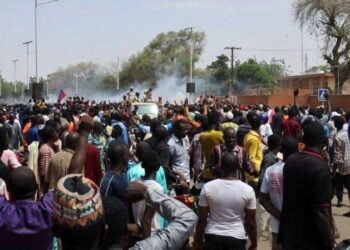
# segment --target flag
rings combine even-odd
[[[59,95],[58,96],[58,102],[59,102],[63,101],[61,100],[65,98],[67,94],[66,95],[66,91],[65,93],[61,88]]]

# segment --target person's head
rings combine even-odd
[[[181,119],[179,120],[177,120],[174,124],[174,135],[178,138],[180,139],[186,137],[186,136],[188,132],[188,125],[186,121]]]
[[[268,137],[268,147],[270,151],[273,151],[278,152],[278,151],[280,148],[281,142],[281,138],[280,136],[276,134],[273,134]]]
[[[84,116],[82,116],[79,122],[78,129],[77,131],[79,134],[85,131],[85,132],[90,133],[92,131],[93,127],[93,119],[90,117],[86,115]]]
[[[280,109],[277,105],[275,108],[274,106],[274,111],[275,113],[279,113],[280,111]]]
[[[302,127],[303,133],[303,137],[302,139],[305,145],[305,147],[311,147],[320,149],[325,145],[326,141],[326,139],[324,133],[323,127],[318,121],[314,121],[303,125]]]
[[[298,141],[293,137],[285,137],[282,139],[281,146],[281,152],[283,155],[283,161],[286,161],[290,155],[297,153],[299,151],[298,146]]]
[[[256,131],[260,128],[261,123],[258,115],[256,112],[253,112],[251,116],[250,116],[248,120],[250,124],[252,129]]]
[[[102,132],[102,126],[100,122],[98,121],[94,121],[93,128],[92,134],[93,133],[95,135],[100,136]]]
[[[138,143],[136,147],[136,155],[140,163],[141,162],[142,162],[145,157],[145,153],[150,150],[151,150],[151,148],[149,144],[146,142],[142,141]]]
[[[21,166],[12,170],[9,175],[8,184],[8,188],[10,195],[13,200],[28,200],[26,199],[34,200],[37,187],[35,175],[33,171],[29,168],[25,166]]]
[[[9,120],[10,124],[14,124],[15,118],[16,118],[14,113],[10,113],[9,118]]]
[[[149,115],[144,114],[142,117],[142,123],[145,125],[149,125],[151,121],[151,119]]]
[[[160,166],[158,156],[155,151],[151,150],[146,150],[144,154],[142,162],[142,166],[145,170],[145,176],[147,177],[151,175],[151,174],[155,174],[158,170]]]
[[[107,168],[113,170],[118,168],[123,171],[127,168],[127,167],[129,159],[129,153],[127,148],[124,144],[112,143],[109,146],[107,153]]]
[[[233,149],[236,145],[237,141],[237,137],[236,132],[233,128],[229,127],[225,129],[224,129],[223,133],[223,137],[225,142],[225,144],[228,148]]]
[[[122,248],[124,237],[128,232],[127,226],[129,215],[127,206],[121,200],[116,197],[112,196],[108,196],[102,199],[104,213],[105,219],[105,224],[106,232],[105,237],[103,241],[103,249],[107,249],[111,246],[120,246],[120,250]]]
[[[122,136],[122,128],[118,125],[114,125],[111,133],[111,137],[113,138],[117,138]]]
[[[221,121],[221,114],[217,111],[210,111],[208,115],[208,119],[209,129],[217,128]]]
[[[54,209],[53,218],[53,231],[56,237],[61,238],[62,248],[65,249],[96,249],[100,238],[104,229],[104,218],[102,202],[98,186],[92,181],[84,177],[80,174],[71,174],[63,177],[59,180],[53,192],[53,205]]]
[[[54,143],[56,140],[57,142],[58,136],[55,128],[49,125],[45,125],[45,126],[39,133],[41,140],[42,143]]]
[[[260,113],[259,117],[261,124],[265,124],[268,123],[269,118],[267,113],[265,112],[261,112],[263,113]]]
[[[333,118],[332,116],[333,123],[334,121],[334,125],[339,133],[340,129],[341,131],[345,122],[342,116],[334,116]]]
[[[235,174],[237,169],[240,168],[238,156],[234,153],[226,153],[222,156],[221,163],[221,168],[223,173],[223,177],[226,177]]]
[[[115,117],[115,120],[119,121],[117,122],[122,122],[123,120],[123,114],[121,112],[117,112],[114,117]]]
[[[154,134],[155,138],[159,141],[165,141],[168,137],[168,133],[167,129],[163,126],[158,126],[155,130]]]
[[[151,118],[150,125],[150,130],[153,135],[155,132],[155,130],[159,125],[160,127],[160,123],[158,119],[157,118],[153,118],[152,120]]]
[[[79,144],[79,134],[75,132],[71,133],[68,133],[65,140],[65,147],[74,151],[76,150]]]

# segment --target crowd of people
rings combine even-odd
[[[299,89],[294,91],[294,105],[272,107],[262,104],[254,104],[250,106],[236,105],[227,97],[201,96],[191,103],[187,99],[179,103],[163,103],[160,97],[157,103],[159,110],[158,117],[152,118],[147,114],[140,117],[138,110],[139,93],[134,94],[132,87],[120,102],[97,102],[78,97],[68,98],[63,102],[47,103],[43,100],[31,100],[26,104],[0,105],[0,249],[109,249],[234,249],[258,249],[258,243],[264,232],[268,234],[272,250],[285,249],[332,250],[339,235],[332,214],[332,199],[336,195],[338,207],[343,206],[343,190],[345,186],[350,200],[350,114],[340,108],[332,108],[328,94],[326,105],[317,107],[299,106],[297,102]],[[190,193],[191,188],[202,183],[195,210],[175,198]],[[145,101],[152,102],[152,88],[145,92]],[[343,215],[350,217],[350,212]]]

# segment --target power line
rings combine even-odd
[[[261,49],[247,48],[243,48],[240,50],[245,51],[262,52],[299,52],[302,50],[300,49]],[[304,51],[317,51],[317,49],[304,49]]]

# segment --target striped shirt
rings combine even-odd
[[[336,134],[334,141],[334,164],[337,164],[338,168],[338,173],[342,175],[345,175],[350,174],[350,144],[348,135],[347,131],[343,129]]]

